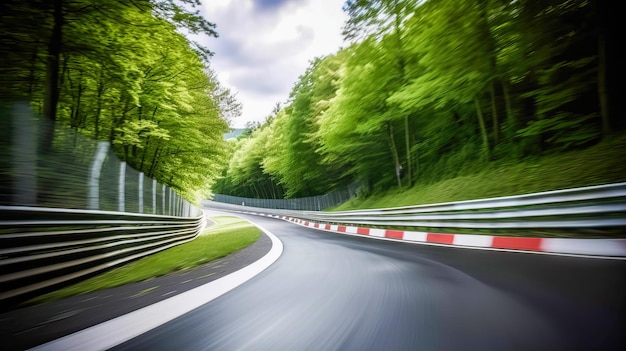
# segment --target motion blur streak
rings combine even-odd
[[[284,244],[284,254],[271,267],[231,292],[191,312],[115,348],[122,350],[295,350],[523,350],[624,349],[624,307],[626,262],[620,261],[532,255],[517,253],[467,250],[347,237],[300,227],[276,219],[247,216],[253,221],[275,233]]]

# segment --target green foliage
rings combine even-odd
[[[179,31],[216,36],[213,25],[192,9],[200,5],[199,1],[135,1],[131,2],[95,0],[67,1],[49,2],[36,1],[21,3],[12,0],[2,5],[3,21],[0,27],[6,35],[2,37],[2,52],[11,51],[10,55],[2,57],[2,66],[12,68],[0,71],[0,78],[13,84],[0,87],[0,95],[11,99],[28,98],[37,112],[97,139],[111,141],[119,155],[132,167],[172,187],[188,199],[195,201],[206,198],[212,185],[227,162],[223,137],[228,121],[239,113],[241,108],[229,90],[220,85],[208,64],[207,50],[188,40]],[[50,71],[58,72],[56,85]],[[50,57],[58,59],[57,66],[51,65]],[[31,20],[36,20],[40,26],[30,26]],[[54,36],[55,28],[60,28],[61,35]],[[59,89],[55,96],[53,89],[55,84]],[[46,110],[57,103],[52,112]]]
[[[232,148],[229,156],[230,160],[228,167],[214,188],[214,192],[230,194],[236,196],[260,198],[282,198],[284,192],[281,186],[268,174],[264,171],[262,163],[264,155],[268,154],[269,141],[272,134],[272,129],[270,124],[266,124],[251,132],[249,136],[239,137]]]
[[[566,149],[575,146],[585,145],[597,140],[600,136],[599,112],[581,107],[577,107],[579,114],[567,109],[568,105],[576,104],[576,102],[589,92],[585,90],[585,83],[593,79],[597,73],[592,64],[595,58],[586,58],[571,62],[560,62],[538,74],[541,87],[522,96],[534,98],[537,105],[537,119],[530,121],[526,127],[518,131],[518,135],[524,137],[541,136],[545,137],[546,142],[562,149]]]
[[[327,192],[341,182],[341,173],[336,169],[336,165],[327,165],[322,162],[322,156],[318,151],[320,143],[316,135],[320,126],[315,122],[328,108],[327,102],[335,96],[337,88],[334,82],[341,66],[339,59],[331,56],[323,59],[319,58],[313,61],[305,74],[301,76],[291,92],[291,99],[289,105],[278,113],[272,124],[272,135],[269,142],[268,151],[263,160],[263,167],[266,172],[276,177],[285,188],[287,197],[298,197],[315,195]]]
[[[346,179],[343,175],[343,170],[335,164],[323,162],[323,155],[319,152],[320,142],[317,135],[319,126],[317,120],[325,113],[336,93],[338,79],[342,68],[341,55],[314,59],[307,72],[301,76],[293,88],[290,101],[282,109],[278,104],[273,113],[262,126],[250,125],[247,132],[241,135],[231,159],[228,169],[213,191],[237,196],[278,198],[287,197],[298,197],[322,194],[345,184]]]
[[[371,188],[362,191],[370,193],[400,185],[399,192],[418,186],[474,173],[497,164],[512,164],[526,159],[590,147],[626,127],[622,118],[611,111],[616,111],[615,91],[606,82],[616,73],[606,54],[617,48],[616,38],[610,35],[611,18],[599,1],[524,1],[432,0],[420,2],[405,0],[347,0],[344,7],[348,16],[343,35],[354,42],[334,55],[313,61],[295,85],[288,104],[266,126],[268,132],[249,135],[260,140],[257,148],[240,144],[231,163],[246,166],[230,168],[224,177],[241,181],[254,170],[261,183],[269,178],[284,186],[287,196],[302,196],[321,192],[355,180]],[[237,183],[219,189],[230,194],[236,191]]]
[[[538,158],[529,158],[521,162],[513,162],[506,160],[494,162],[476,169],[469,162],[466,169],[458,170],[458,175],[451,177],[440,177],[441,181],[435,181],[417,185],[410,189],[391,189],[373,196],[356,198],[335,208],[334,210],[346,210],[370,208],[380,208],[438,203],[504,196],[513,196],[523,194],[563,189],[622,182],[626,181],[626,160],[623,152],[626,148],[626,134],[622,134],[607,139],[584,150],[572,150]]]
[[[369,40],[354,48],[350,54],[341,78],[341,85],[335,98],[326,112],[320,116],[318,137],[321,141],[320,151],[324,157],[325,162],[331,164],[340,164],[345,175],[366,183],[384,178],[393,179],[394,171],[394,164],[391,145],[387,140],[391,131],[390,127],[393,123],[391,114],[385,101],[389,85],[394,83],[396,76],[392,63],[381,55],[383,51],[374,40]]]

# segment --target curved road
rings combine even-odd
[[[269,350],[274,351],[339,350],[626,350],[626,261],[477,250],[413,244],[328,233],[303,227],[277,219],[252,216],[241,216],[273,232],[284,244],[283,254],[274,264],[250,280],[228,293],[184,315],[114,348],[120,350]]]

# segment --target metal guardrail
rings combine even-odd
[[[0,299],[3,309],[17,300],[21,301],[104,270],[194,239],[198,234],[204,224],[204,218],[200,210],[196,209],[193,217],[184,217],[105,211],[58,209],[50,208],[10,206],[0,206],[0,287]]]
[[[519,228],[554,229],[581,228],[610,228],[626,226],[626,183],[618,183],[604,185],[504,197],[425,205],[378,209],[329,212],[276,210],[227,205],[214,202],[210,205],[239,211],[252,212],[293,217],[306,220],[337,224],[368,225],[385,228],[400,227],[420,228],[513,229]]]

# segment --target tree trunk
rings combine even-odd
[[[411,159],[414,161],[414,168],[415,172],[411,174],[417,179],[419,176],[420,169],[419,154],[417,147],[416,150],[414,153],[414,158]],[[413,136],[412,145],[417,145],[417,139],[414,134]]]
[[[610,123],[609,109],[608,108],[609,104],[607,91],[606,62],[606,42],[604,33],[601,33],[598,39],[599,62],[598,65],[598,91],[600,106],[601,123],[602,127],[602,133],[605,138],[608,134],[609,136],[611,126]]]
[[[403,85],[406,80],[406,64],[404,55],[401,31],[401,26],[402,24],[400,14],[399,12],[394,12],[394,33],[396,36],[398,48],[397,49],[397,61]],[[408,114],[404,116],[404,131],[405,147],[407,171],[406,184],[409,188],[412,184],[412,162],[410,149],[411,147],[410,141],[409,116]],[[397,2],[394,3],[394,8],[397,8]]]
[[[48,44],[48,48],[46,64],[46,89],[44,103],[44,114],[49,120],[56,121],[56,111],[59,98],[59,60],[62,44],[62,28],[64,20],[62,9],[63,0],[53,0],[53,26],[51,36]]]
[[[36,66],[37,62],[38,50],[36,47],[35,50],[32,55],[31,57],[29,73],[28,86],[28,95],[29,99],[33,100],[33,94],[37,85],[37,80],[36,73],[37,69]]]
[[[511,143],[514,136],[517,126],[516,118],[512,109],[511,98],[509,93],[508,86],[504,80],[501,80],[501,84],[504,98],[505,104],[507,123],[507,138]]]
[[[110,134],[110,141],[112,144],[115,138],[115,129],[121,125],[125,119],[125,116],[128,110],[129,101],[127,98],[124,103],[124,107],[122,113],[122,114],[118,119],[113,113],[112,116],[112,120]]]
[[[493,79],[490,85],[490,91],[491,103],[492,115],[493,139],[494,145],[498,143],[499,139],[499,127],[497,107],[495,89],[495,82]]]
[[[81,70],[80,74],[78,86],[78,93],[76,101],[75,116],[75,124],[76,130],[77,130],[82,127],[84,128],[84,122],[81,116],[81,103],[82,93],[84,89],[82,82],[82,72]]]
[[[149,172],[149,176],[150,178],[154,178],[154,172],[156,168],[156,166],[158,162],[157,157],[159,153],[160,149],[160,145],[157,145],[153,154],[151,165]]]
[[[389,143],[395,167],[395,169],[394,169],[398,185],[400,187],[402,186],[401,177],[401,166],[397,149],[395,143],[393,129],[391,122],[387,122],[387,124],[389,135]]]
[[[63,23],[62,0],[54,0],[53,19],[53,27],[50,39],[48,43],[46,63],[46,76],[45,83],[46,85],[43,108],[43,115],[52,123],[42,123],[39,144],[39,152],[44,154],[51,152],[54,135],[54,121],[56,121],[56,112],[59,96],[59,87],[58,83],[59,77],[59,59],[62,43],[62,27]]]
[[[406,184],[409,188],[412,184],[412,159],[410,149],[410,142],[409,121],[409,117],[407,114],[404,119],[405,125],[405,146],[406,150],[407,170],[407,180]]]
[[[252,197],[257,198],[261,198],[261,197],[260,193],[256,184],[258,182],[254,182],[253,181],[252,186],[254,192],[254,196]]]
[[[95,116],[94,131],[94,137],[97,141],[99,138],[99,127],[100,117],[102,109],[102,97],[104,90],[103,73],[103,69],[101,65],[100,67],[99,78],[98,82],[97,91],[96,112]]]
[[[112,104],[110,110],[111,108],[111,127],[109,135],[109,140],[111,144],[113,143],[115,134],[114,135],[115,113],[115,104]]]
[[[146,140],[146,143],[143,149],[142,157],[141,162],[139,169],[139,170],[143,172],[144,170],[144,164],[147,152],[150,142],[150,136],[148,136]]]
[[[477,96],[474,98],[476,111],[483,142],[483,157],[484,159],[488,159],[490,151],[489,148],[489,142],[483,115],[481,110],[480,103]]]

